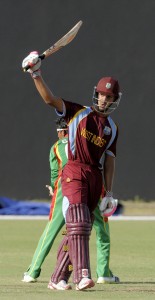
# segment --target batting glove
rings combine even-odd
[[[100,212],[103,213],[107,207],[109,202],[114,198],[112,197],[105,197],[107,196],[103,197],[99,205]]]
[[[41,75],[40,67],[41,65],[41,58],[40,60],[39,55],[37,51],[34,51],[32,52],[24,59],[22,63],[22,67],[23,69],[27,67],[28,65],[29,67],[28,71],[27,69],[26,71],[30,73],[33,78],[35,78]]]
[[[116,211],[118,203],[118,200],[113,198],[112,196],[107,196],[103,197],[99,205],[100,212],[103,217],[108,217],[112,215]]]

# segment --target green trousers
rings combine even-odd
[[[39,277],[41,271],[41,267],[52,246],[55,239],[58,234],[64,225],[65,221],[62,212],[62,200],[61,179],[58,183],[57,188],[52,199],[52,202],[50,212],[50,218],[40,238],[36,249],[34,254],[30,265],[26,272],[26,274],[30,275],[31,277],[35,278]],[[96,232],[97,257],[97,270],[96,268],[97,277],[111,277],[111,272],[109,268],[110,250],[110,242],[109,227],[108,220],[104,221],[100,214],[98,207],[94,211],[95,218],[93,226]]]
[[[97,278],[100,277],[111,277],[112,275],[112,273],[109,267],[110,257],[110,232],[109,227],[108,218],[103,218],[100,213],[99,208],[97,207],[94,212],[94,219],[93,228],[95,229],[96,233],[96,238],[97,258],[97,263],[96,270]]]

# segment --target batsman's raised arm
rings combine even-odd
[[[39,93],[43,99],[45,103],[50,105],[57,109],[60,112],[64,111],[63,110],[63,102],[61,98],[59,97],[54,96],[52,92],[48,87],[44,81],[41,75],[40,67],[41,65],[41,59],[40,59],[37,51],[33,51],[24,59],[22,63],[22,67],[24,68],[29,65],[29,69],[26,71],[29,72],[34,80],[35,85]]]
[[[37,76],[34,80],[35,85],[38,91],[45,102],[45,103],[50,105],[54,107],[60,112],[64,111],[63,110],[63,103],[61,98],[54,96],[52,92],[48,87],[41,76]]]

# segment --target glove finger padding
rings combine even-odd
[[[99,208],[102,213],[105,209],[106,209],[108,204],[112,197],[103,197],[99,205]]]
[[[41,59],[40,59],[37,51],[35,51],[31,52],[23,61],[22,64],[22,68],[24,68],[28,66],[30,67],[27,71],[27,72],[32,73],[38,70],[39,70],[39,69],[41,65]]]
[[[114,197],[104,197],[103,199],[102,197],[101,203],[99,205],[100,212],[102,216],[108,217],[110,216],[116,211],[118,203],[118,200],[113,198]]]
[[[103,216],[106,217],[111,217],[109,216],[113,215],[117,208],[118,202],[118,200],[116,199],[112,199],[108,204],[108,205],[104,212],[103,211]]]

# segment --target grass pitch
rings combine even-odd
[[[56,300],[60,299],[67,300],[80,299],[81,300],[85,299],[94,300],[102,299],[106,300],[145,299],[155,299],[155,241],[154,237],[155,231],[155,221],[110,221],[111,239],[111,255],[110,266],[114,274],[120,277],[121,283],[119,284],[95,285],[95,287],[89,290],[79,292],[74,290],[68,291],[52,291],[47,288],[48,281],[55,265],[57,248],[62,237],[60,233],[58,236],[50,253],[46,259],[42,267],[42,273],[37,283],[25,283],[21,282],[22,276],[31,261],[32,256],[40,236],[46,224],[46,220],[0,220],[0,299],[11,300],[24,300],[35,299],[40,300],[49,299]],[[93,230],[90,242],[91,266],[93,279],[96,280],[96,245],[95,232]]]

